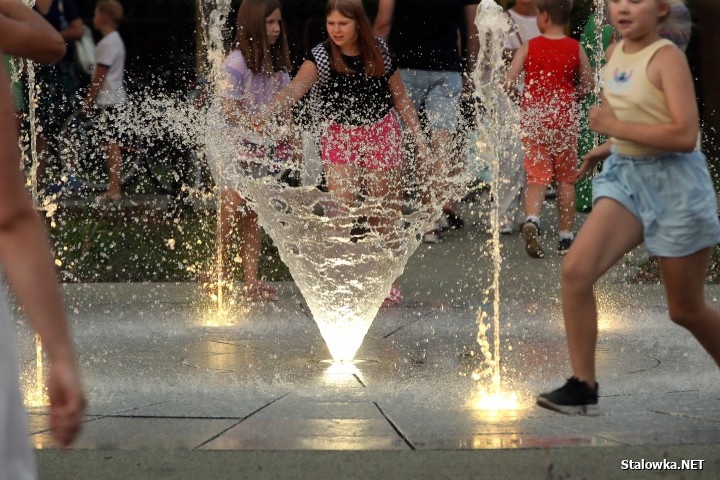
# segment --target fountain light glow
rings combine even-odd
[[[367,322],[349,320],[339,319],[332,321],[327,321],[324,319],[316,318],[321,334],[326,343],[332,357],[338,363],[351,363],[357,351],[361,345],[367,330]]]
[[[514,391],[503,391],[501,386],[499,377],[493,379],[493,383],[490,389],[481,388],[473,400],[473,407],[477,410],[482,411],[487,414],[496,415],[502,412],[516,411],[520,410],[522,406],[518,396]]]
[[[358,369],[357,365],[365,362],[362,360],[340,361],[324,360],[320,363],[331,363],[325,373],[325,379],[326,383],[335,385],[344,384],[348,385],[348,382],[356,387],[358,382],[364,386],[366,382],[363,377],[362,372]]]
[[[216,302],[213,305],[202,311],[199,314],[202,326],[209,327],[223,327],[234,326],[246,319],[250,310],[247,305],[238,305],[234,303],[230,305],[226,303],[221,308]]]
[[[326,375],[354,375],[359,373],[359,370],[357,369],[356,362],[350,361],[331,361],[330,365],[326,371]]]
[[[35,334],[36,352],[36,370],[35,381],[25,389],[24,396],[26,406],[35,407],[41,407],[49,404],[49,398],[44,385],[43,374],[43,368],[42,345],[39,335]]]

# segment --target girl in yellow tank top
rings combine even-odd
[[[601,160],[606,159],[602,172],[593,179],[594,206],[563,263],[561,285],[564,318],[573,375],[562,388],[537,396],[539,406],[568,414],[596,414],[598,401],[598,386],[595,375],[595,348],[597,337],[597,311],[593,291],[594,284],[608,269],[628,252],[644,242],[648,251],[659,259],[671,319],[691,332],[720,366],[720,311],[704,300],[705,275],[713,246],[720,241],[720,225],[717,214],[717,200],[704,156],[695,150],[699,127],[697,104],[691,74],[684,54],[672,44],[659,38],[658,27],[678,0],[608,0],[612,24],[624,40],[608,49],[602,105],[591,108],[589,119],[592,130],[611,138],[608,142],[593,149],[584,158],[577,175],[580,179]]]

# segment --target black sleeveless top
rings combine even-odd
[[[397,62],[383,41],[378,38],[378,45],[382,54],[385,66],[385,74],[380,77],[372,77],[365,74],[360,56],[342,56],[347,66],[356,73],[344,75],[332,70],[329,65],[330,53],[330,44],[326,41],[313,48],[309,60],[317,65],[319,79],[314,88],[313,101],[318,104],[318,114],[322,120],[329,120],[334,123],[352,126],[366,125],[376,123],[387,115],[394,106],[388,82],[393,73],[397,70]]]

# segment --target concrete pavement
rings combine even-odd
[[[364,361],[354,371],[334,372],[326,361],[330,355],[294,284],[280,283],[280,301],[267,305],[238,305],[228,315],[216,316],[212,303],[195,284],[65,285],[65,293],[90,401],[85,430],[71,451],[56,451],[49,438],[45,407],[30,407],[31,440],[37,448],[41,479],[194,478],[530,478],[718,478],[720,474],[720,386],[717,367],[688,334],[669,322],[660,285],[633,285],[626,282],[643,256],[641,251],[613,269],[597,288],[601,320],[598,360],[602,416],[595,418],[564,417],[533,406],[535,393],[558,386],[569,373],[558,293],[560,258],[552,254],[556,241],[549,233],[543,238],[551,253],[540,261],[525,256],[519,235],[503,236],[500,306],[503,386],[519,396],[521,406],[511,411],[485,411],[476,406],[481,386],[471,375],[482,367],[476,338],[478,310],[491,312],[490,291],[492,272],[483,203],[462,205],[467,228],[449,233],[443,245],[421,245],[399,282],[406,300],[397,308],[382,308],[356,357]],[[27,394],[34,390],[35,348],[29,330],[20,326],[20,351]],[[623,461],[644,461],[666,461],[661,470],[623,470]],[[703,460],[703,470],[667,471],[675,460]],[[708,297],[717,303],[719,287],[709,287]]]

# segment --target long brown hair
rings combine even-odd
[[[291,67],[288,44],[285,33],[285,27],[281,24],[281,33],[276,43],[270,46],[267,36],[266,18],[277,9],[282,9],[279,0],[244,0],[238,10],[237,23],[236,44],[243,56],[249,69],[256,75],[264,73],[269,74],[280,71],[289,71]]]
[[[348,18],[355,20],[357,29],[357,44],[361,60],[364,66],[365,74],[372,77],[380,77],[385,74],[385,70],[382,53],[372,33],[372,28],[363,8],[361,0],[329,0],[326,9],[326,17],[335,11]],[[339,73],[347,75],[354,73],[343,60],[340,49],[330,38],[329,42],[331,49],[331,68]]]

